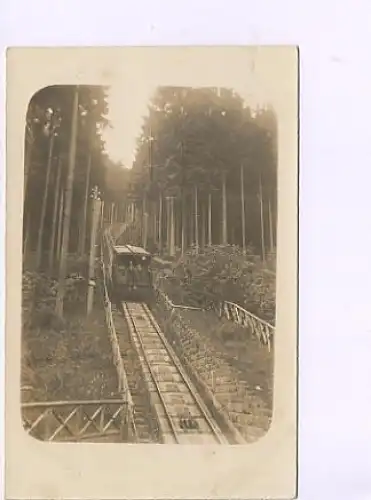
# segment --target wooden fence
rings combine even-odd
[[[275,327],[266,321],[262,319],[235,303],[228,301],[222,301],[216,302],[210,301],[211,306],[206,309],[214,311],[221,319],[223,317],[243,327],[248,328],[259,340],[263,345],[267,346],[268,350],[271,350],[272,341],[275,329]],[[168,276],[166,277],[162,277],[154,284],[155,292],[167,309],[175,310],[176,309],[199,310],[203,310],[205,308],[174,304],[171,300],[161,288],[160,284],[162,279],[171,279],[173,278]]]
[[[258,338],[261,343],[267,346],[269,351],[271,350],[271,344],[274,332],[274,326],[251,313],[235,303],[227,301],[224,301],[216,304],[214,309],[219,317],[223,317],[243,327],[249,328],[254,335]]]
[[[24,427],[28,434],[43,441],[81,441],[86,440],[95,441],[110,438],[110,440],[123,441],[127,440],[127,403],[122,400],[107,399],[107,400],[37,402],[23,403],[21,407]]]
[[[124,367],[117,335],[112,315],[112,307],[108,292],[107,285],[106,272],[103,255],[103,250],[101,246],[101,254],[100,258],[101,264],[102,278],[104,302],[105,315],[111,346],[112,347],[113,361],[116,369],[118,382],[118,389],[126,405],[127,411],[126,419],[127,425],[127,435],[128,439],[136,441],[137,437],[137,432],[135,427],[134,412],[134,407],[131,394],[129,387],[126,373]]]

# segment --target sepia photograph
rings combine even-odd
[[[32,440],[51,443],[98,444],[196,445],[255,445],[264,440],[286,409],[274,406],[282,391],[295,401],[295,366],[296,354],[295,307],[291,311],[287,359],[276,360],[284,352],[282,326],[277,339],[278,317],[284,313],[285,287],[292,286],[286,297],[296,293],[292,271],[285,273],[283,259],[296,259],[296,242],[282,220],[291,194],[295,197],[297,184],[285,190],[285,182],[295,169],[296,136],[284,132],[287,122],[269,91],[273,81],[262,70],[260,78],[244,76],[259,73],[260,54],[272,52],[270,69],[281,62],[274,59],[274,48],[245,48],[248,64],[240,64],[241,79],[202,78],[200,65],[184,79],[153,73],[148,79],[140,64],[129,77],[125,67],[106,67],[103,80],[50,79],[30,92],[22,120],[23,180],[21,255],[20,411],[23,431]],[[285,386],[277,372],[279,362],[290,367],[291,378]],[[290,88],[297,89],[297,58],[293,58]],[[277,87],[283,85],[288,73],[277,72]],[[294,199],[289,208],[295,224],[297,207]],[[286,95],[288,105],[297,104],[297,95]],[[292,404],[285,407],[292,420],[296,411]],[[292,48],[280,48],[282,53],[296,51]],[[297,440],[294,427],[289,442]],[[292,148],[292,154],[279,148]]]
[[[22,416],[28,433],[42,440],[94,440],[161,443],[247,443],[259,438],[268,430],[272,415],[272,370],[274,355],[276,212],[276,115],[266,102],[253,106],[233,88],[158,87],[143,106],[142,124],[139,129],[119,129],[110,114],[114,89],[88,86],[51,86],[38,91],[30,100],[25,127],[25,183],[23,257]],[[131,135],[132,143],[118,138]],[[127,112],[124,105],[119,111],[124,117]]]

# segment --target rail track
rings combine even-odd
[[[144,377],[147,383],[152,401],[158,416],[161,434],[164,442],[168,444],[174,443],[183,444],[228,444],[227,440],[214,420],[184,370],[180,362],[156,321],[147,305],[143,303],[122,302],[122,306],[128,325],[131,339],[137,350]]]

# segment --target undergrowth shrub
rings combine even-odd
[[[275,274],[268,271],[259,258],[253,254],[251,249],[247,249],[246,255],[235,245],[207,247],[198,253],[193,247],[177,260],[166,279],[160,279],[165,275],[159,276],[159,280],[172,297],[172,301],[180,303],[192,303],[196,305],[206,304],[223,300],[234,302],[245,308],[250,312],[271,323],[275,322],[275,301],[276,291]]]

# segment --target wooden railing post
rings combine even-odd
[[[108,295],[106,280],[106,274],[102,255],[101,257],[102,261],[101,263],[103,274],[104,304],[106,316],[106,323],[109,331],[109,335],[112,351],[113,360],[117,373],[118,387],[118,391],[121,395],[124,407],[121,413],[120,435],[123,442],[132,441],[135,436],[133,429],[132,401],[129,387],[121,355],[120,348],[112,314],[111,302]],[[108,238],[108,232],[104,237]]]
[[[121,436],[121,441],[124,442],[128,442],[129,433],[128,432],[128,408],[127,401],[124,406],[123,410],[121,413],[121,428],[120,432]]]

